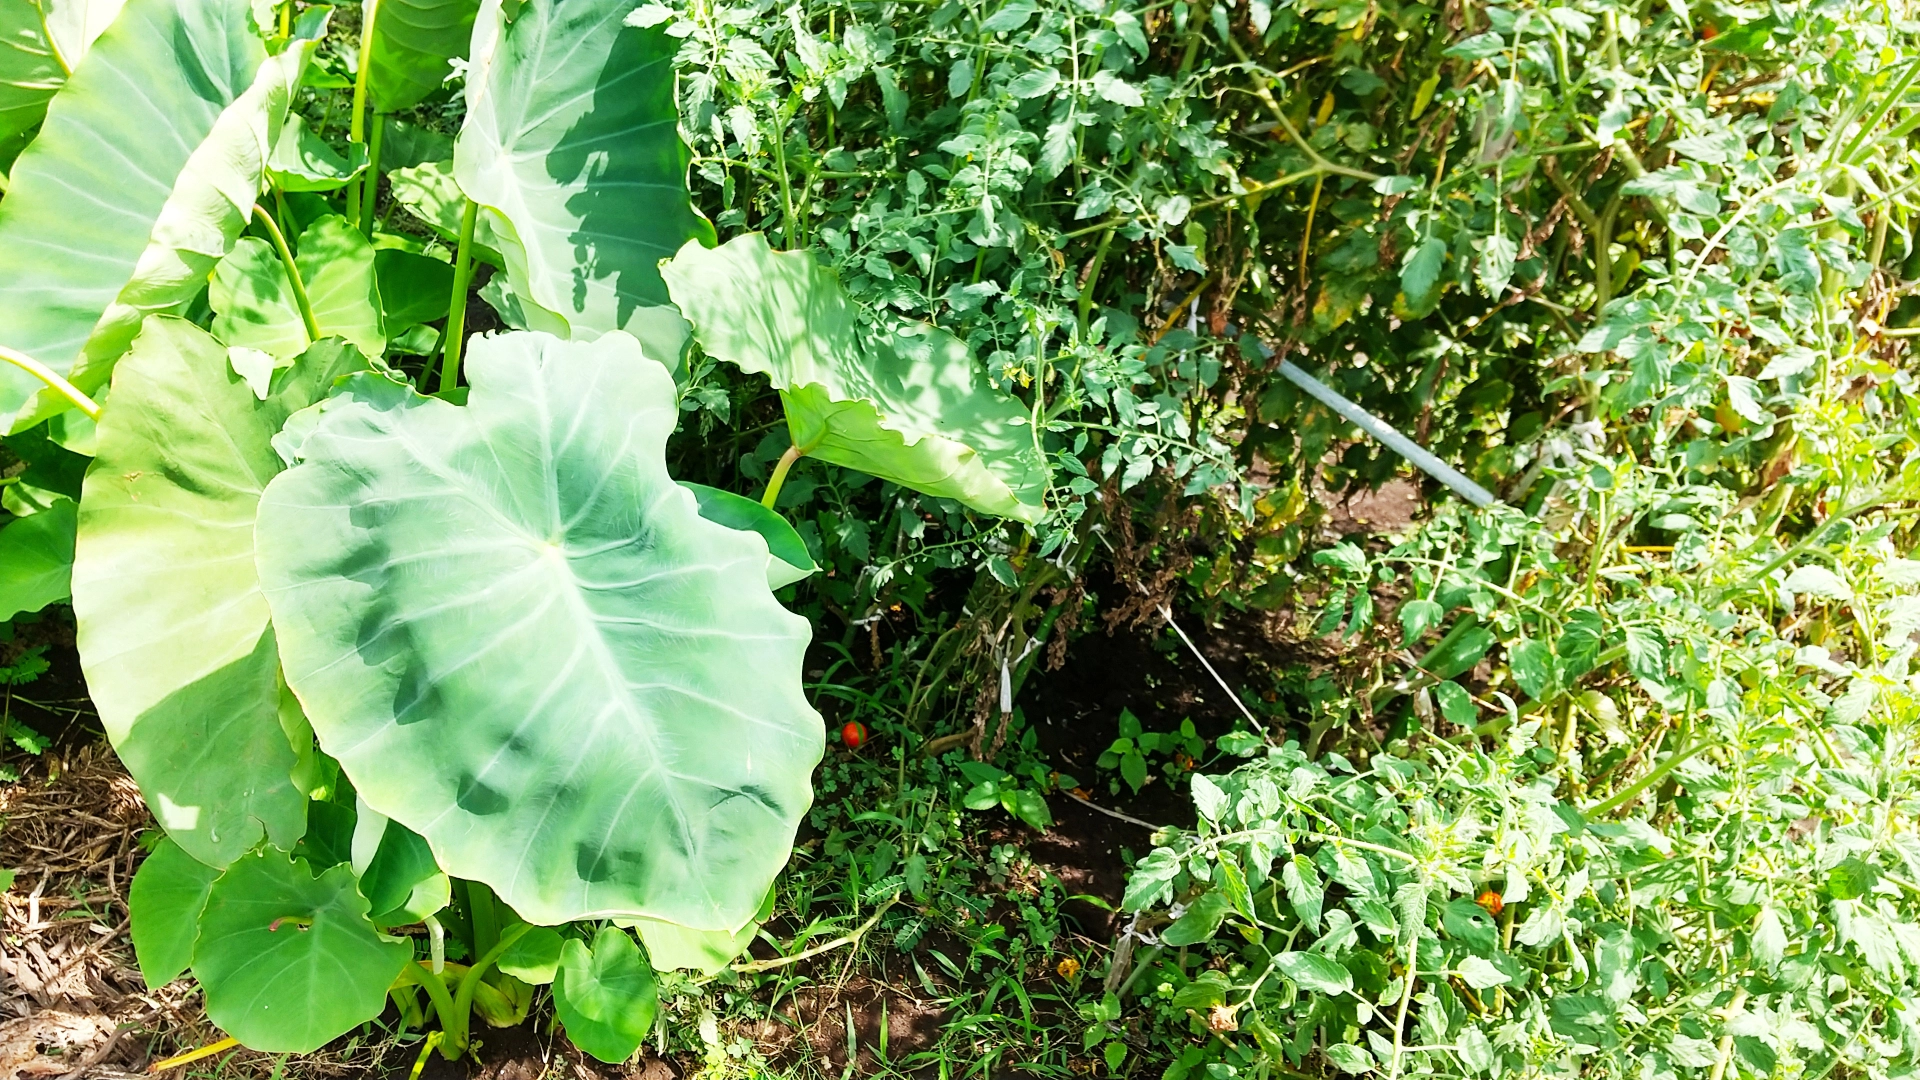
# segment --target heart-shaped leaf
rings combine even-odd
[[[367,88],[376,109],[384,113],[410,108],[440,89],[452,72],[450,59],[466,56],[479,0],[374,0],[363,5],[366,16],[375,19]]]
[[[553,983],[554,1006],[570,1040],[580,1049],[606,1063],[620,1063],[631,1057],[652,1029],[657,1009],[657,988],[653,971],[630,935],[614,927],[602,927],[590,946],[576,938],[565,941]]]
[[[318,399],[339,375],[366,366],[352,346],[330,338],[276,374],[265,402],[230,367],[226,347],[185,320],[152,318],[115,376],[113,396],[99,423],[99,455],[87,477],[78,527],[73,585],[78,644],[88,685],[106,730],[162,824],[189,854],[221,867],[262,840],[289,849],[304,830],[306,797],[288,778],[299,761],[280,720],[281,699],[272,631],[253,567],[253,523],[260,492],[283,465],[270,442],[288,415]]]
[[[749,919],[787,855],[824,742],[823,723],[801,695],[800,672],[809,627],[777,604],[765,582],[766,542],[700,518],[694,497],[666,474],[663,446],[678,417],[672,379],[624,333],[575,344],[534,332],[477,338],[467,362],[472,391],[464,408],[367,377],[320,410],[295,465],[271,484],[258,513],[258,558],[288,677],[325,749],[338,760],[367,804],[424,835],[447,873],[485,883],[531,922],[546,924],[614,915],[645,915],[704,929],[736,929]]]
[[[208,1018],[246,1046],[266,1052],[307,1053],[360,1024],[379,1016],[389,988],[414,953],[410,943],[381,935],[367,917],[367,900],[358,892],[350,866],[337,866],[316,877],[307,863],[274,851],[237,859],[212,885],[201,917],[192,968],[203,989]]]
[[[298,38],[272,58],[253,31],[249,0],[131,0],[51,104],[41,133],[15,163],[0,219],[0,341],[40,360],[87,392],[100,387],[148,314],[181,310],[205,287],[209,273],[242,231],[267,161],[314,40]],[[25,373],[9,367],[0,372],[0,419],[18,415],[17,427],[71,407]]]
[[[220,871],[196,860],[170,840],[163,840],[146,858],[133,878],[128,895],[130,930],[141,972],[148,989],[157,989],[181,975],[192,962],[199,920],[212,886]]]
[[[663,270],[674,300],[693,325],[696,338],[708,354],[767,377],[781,391],[793,444],[814,457],[881,477],[928,494],[951,498],[984,512],[1034,523],[1042,517],[1047,475],[1021,404],[981,384],[966,344],[942,330],[921,323],[885,333],[861,326],[854,306],[833,274],[804,252],[773,252],[760,234],[746,234],[712,251],[690,242]]]
[[[364,236],[338,215],[325,215],[307,227],[300,237],[295,263],[305,285],[316,324],[323,335],[345,338],[368,356],[380,356],[386,343],[380,294],[375,275],[375,252]],[[311,345],[283,264],[271,246],[255,237],[242,237],[214,272],[207,299],[215,312],[213,333],[228,345],[257,349],[283,360],[298,354]]]
[[[714,243],[713,227],[693,209],[685,180],[687,153],[677,134],[673,58],[680,44],[661,27],[641,28],[625,25],[633,0],[525,0],[509,18],[504,0],[486,0],[478,17],[466,86],[468,115],[455,147],[455,172],[462,190],[483,207],[495,230],[511,287],[531,328],[586,340],[618,328],[636,336],[655,360],[675,367],[686,338],[686,325],[672,306],[657,265],[691,239]]]
[[[0,530],[0,620],[9,620],[18,614],[37,611],[69,596],[77,513],[74,502],[58,497],[43,511],[12,521]]]

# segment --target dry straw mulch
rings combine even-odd
[[[106,745],[55,748],[44,757],[11,759],[22,779],[0,785],[0,870],[14,871],[14,882],[0,897],[0,1080],[121,1080],[142,1075],[155,1059],[220,1038],[200,1011],[197,991],[185,979],[149,992],[136,966],[128,930],[127,888],[142,855],[138,838],[152,823],[136,787]],[[196,1076],[267,1077],[274,1069],[270,1058],[242,1053],[191,1071]]]
[[[134,963],[127,933],[126,886],[138,862],[137,836],[149,819],[134,785],[105,749],[87,748],[25,762],[21,781],[0,787],[0,869],[14,871],[14,883],[0,899],[0,1080],[129,1076],[147,1064],[150,1031],[181,1006],[175,995],[148,993]]]

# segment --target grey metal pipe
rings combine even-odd
[[[1282,359],[1278,368],[1279,372],[1310,395],[1394,451],[1477,507],[1484,508],[1499,502],[1493,494],[1387,424],[1336,392],[1289,361]]]

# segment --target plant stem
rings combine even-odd
[[[498,936],[490,948],[462,976],[452,1000],[452,1024],[443,1016],[443,1027],[449,1031],[448,1040],[463,1049],[467,1041],[469,1021],[473,998],[483,976],[509,947],[532,929],[532,924],[520,923]],[[476,888],[484,893],[489,909],[492,903],[490,890],[478,883],[468,882],[470,906],[479,907],[473,903]],[[476,916],[476,937],[480,924]],[[494,913],[488,911],[490,923]]]
[[[465,1051],[465,1025],[455,1019],[454,1003],[442,979],[414,959],[403,973],[425,989],[441,1022],[443,1030],[448,1033],[441,1047],[443,1055],[449,1060],[457,1060]],[[461,1036],[456,1040],[452,1034],[457,1030]]]
[[[1307,289],[1310,247],[1315,216],[1322,192],[1325,174],[1321,173],[1316,175],[1303,233],[1298,264],[1299,282],[1303,295]]]
[[[442,357],[437,394],[445,398],[457,385],[464,334],[464,321],[472,269],[471,250],[477,217],[478,204],[468,199],[463,212],[454,265],[454,276],[448,316],[442,343]]]
[[[299,221],[291,212],[288,207],[283,193],[280,187],[276,185],[272,189],[275,203],[276,223],[279,218],[286,218],[292,226],[298,227]],[[298,252],[297,241],[289,240],[289,249],[297,256]]]
[[[25,354],[0,345],[0,359],[32,375],[70,401],[90,419],[97,420],[102,408],[87,395],[75,387],[67,380],[37,360]]]
[[[1720,1040],[1717,1049],[1716,1059],[1711,1071],[1709,1080],[1722,1080],[1732,1055],[1734,1035],[1730,1030]],[[1739,986],[1724,1012],[1724,1018],[1730,1027],[1732,1021],[1743,1009],[1749,993],[1745,986]]]
[[[412,1069],[409,1074],[409,1080],[418,1080],[424,1070],[426,1064],[433,1050],[442,1043],[445,1035],[441,1032],[435,1032],[428,1035],[423,1039],[420,1052]]]
[[[351,106],[349,130],[349,144],[363,143],[365,139],[365,123],[371,55],[380,0],[363,0],[362,16],[363,20]],[[361,217],[361,185],[349,184],[347,191],[347,216],[350,222],[358,222]]]
[[[321,337],[305,285],[283,232],[265,207],[256,203],[252,212],[267,231],[287,273],[299,313],[310,344]]]
[[[778,495],[792,466],[806,451],[796,444],[790,446],[779,460],[760,501],[763,506],[773,510]]]
[[[373,128],[369,137],[368,164],[363,180],[364,192],[361,202],[359,226],[364,235],[371,239],[377,202],[380,163],[384,138],[385,114],[376,110],[373,116]]]
[[[796,226],[795,207],[785,155],[785,126],[783,117],[780,130],[776,132],[773,142],[778,182],[782,200],[783,222],[782,234],[784,246],[791,248],[798,246],[795,236]]]
[[[1088,331],[1090,313],[1093,305],[1094,290],[1118,222],[1113,222],[1103,232],[1079,295],[1077,306],[1077,319],[1080,332],[1083,338]]]
[[[493,950],[499,939],[499,918],[494,902],[494,897],[489,887],[479,881],[468,881],[465,887],[473,935],[472,943],[475,954],[484,956]]]
[[[1322,171],[1350,177],[1371,183],[1381,178],[1376,173],[1337,164],[1324,157],[1300,134],[1272,94],[1268,84],[1268,74],[1255,63],[1237,40],[1229,37],[1226,42],[1235,55],[1249,70],[1252,90],[1299,149]]]
[[[1416,925],[1409,941],[1406,969],[1406,981],[1397,1010],[1388,1080],[1397,1080],[1400,1070],[1403,1050],[1404,1026],[1417,976],[1419,929]]]
[[[1649,788],[1663,779],[1682,763],[1707,748],[1711,740],[1703,737],[1692,745],[1671,755],[1638,781],[1600,803],[1583,811],[1584,816],[1593,817],[1606,814],[1628,804]]]

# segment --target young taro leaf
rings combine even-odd
[[[315,322],[323,335],[345,338],[369,357],[382,355],[386,342],[380,295],[375,276],[375,252],[363,236],[338,215],[326,215],[309,226],[301,236],[295,262],[307,290]],[[212,332],[227,345],[257,349],[280,359],[292,358],[311,345],[284,266],[270,245],[257,238],[243,236],[214,272],[207,299],[215,312]]]
[[[652,1030],[657,1007],[657,989],[652,968],[626,931],[603,926],[590,946],[576,939],[565,942],[553,983],[554,1006],[570,1040],[580,1049],[605,1062],[618,1063],[629,1059]]]
[[[986,513],[1034,523],[1042,517],[1046,476],[1021,404],[981,384],[966,344],[942,330],[924,325],[886,335],[862,329],[852,303],[833,274],[804,252],[773,252],[760,234],[746,234],[713,251],[690,242],[663,270],[675,301],[693,324],[698,342],[708,354],[769,377],[782,396],[793,445],[816,458],[876,475],[931,495],[952,498]]]
[[[277,658],[266,606],[253,570],[254,520],[259,493],[283,465],[270,442],[288,415],[320,398],[340,374],[365,368],[365,360],[349,345],[328,339],[276,374],[265,402],[230,367],[226,347],[188,322],[164,316],[150,321],[116,374],[112,402],[101,418],[99,456],[87,477],[78,524],[73,586],[79,652],[104,727],[162,824],[190,855],[221,867],[266,838],[284,850],[301,837],[306,799],[288,778],[298,759],[281,724]]]
[[[240,858],[213,883],[200,921],[192,968],[204,991],[207,1017],[246,1046],[265,1052],[306,1053],[380,1014],[388,989],[413,954],[405,940],[382,936],[367,918],[368,901],[359,893],[350,867],[337,866],[317,876],[307,863],[270,850]]]
[[[375,108],[382,113],[408,109],[439,90],[451,72],[450,59],[466,56],[479,0],[376,0],[363,6],[375,18],[367,89]]]
[[[181,975],[191,965],[200,917],[212,886],[220,871],[194,859],[171,840],[164,840],[144,860],[133,878],[128,895],[130,930],[143,979],[149,989],[157,989]]]
[[[102,385],[149,313],[179,311],[197,295],[246,222],[295,85],[315,42],[301,37],[270,58],[254,33],[248,0],[131,0],[51,104],[41,133],[15,163],[9,192],[0,210],[0,342],[33,356],[89,393]],[[71,406],[10,365],[0,376],[0,419],[12,417],[15,430]]]
[[[731,528],[758,533],[767,543],[770,554],[767,569],[768,586],[774,589],[802,580],[818,569],[800,535],[783,516],[754,500],[705,485],[682,482],[695,496],[702,517]]]
[[[56,498],[45,511],[12,521],[0,530],[0,622],[19,614],[39,611],[48,604],[69,598],[77,516],[75,504],[69,499]]]
[[[425,835],[445,872],[490,885],[504,902],[536,924],[621,915],[660,918],[698,929],[735,930],[751,918],[785,857],[810,798],[809,773],[824,751],[824,726],[800,692],[808,623],[778,606],[766,584],[767,545],[760,537],[701,519],[694,497],[666,474],[663,446],[678,416],[671,378],[625,333],[577,344],[531,332],[476,338],[468,363],[470,402],[464,407],[362,379],[328,404],[298,450],[302,460],[272,483],[259,508],[258,560],[287,674],[320,739],[370,806]]]
[[[349,158],[341,158],[326,141],[310,130],[302,116],[293,112],[287,117],[269,155],[267,165],[270,181],[284,192],[310,192],[338,190],[360,175],[367,165],[365,144],[349,144]]]
[[[685,180],[687,153],[678,136],[672,59],[680,43],[662,27],[640,28],[624,24],[632,0],[526,0],[508,22],[504,0],[486,0],[477,19],[466,87],[468,114],[454,153],[459,187],[484,209],[502,253],[508,285],[532,329],[585,340],[619,328],[639,338],[651,358],[676,368],[687,335],[686,325],[669,300],[657,265],[690,240],[714,243],[713,227],[693,209]]]

